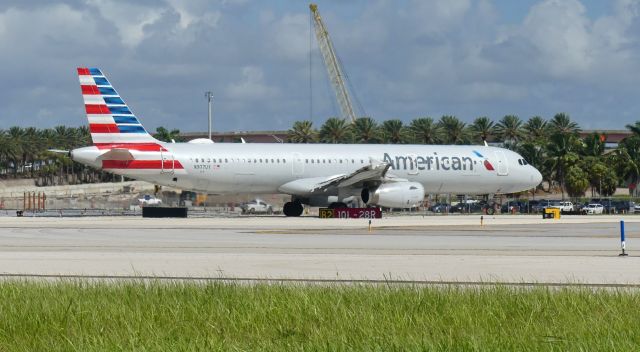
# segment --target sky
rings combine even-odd
[[[292,0],[167,0],[163,1],[53,0],[1,0],[0,13],[0,130],[16,125],[46,128],[58,125],[79,126],[87,124],[75,67],[99,67],[149,131],[162,126],[188,132],[207,130],[207,103],[204,93],[209,90],[214,93],[214,131],[287,130],[296,120],[312,120],[316,126],[340,113],[314,38],[310,36],[310,18],[307,2]],[[566,112],[585,129],[623,129],[640,118],[640,10],[640,0],[320,0],[316,1],[349,80],[359,113],[380,121],[397,118],[407,123],[416,117],[454,115],[467,123],[482,115],[497,120],[510,113],[525,119],[538,115],[549,119],[557,112]]]

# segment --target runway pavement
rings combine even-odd
[[[368,220],[267,217],[176,219],[145,219],[128,217],[72,218],[0,218],[0,274],[122,276],[126,275],[224,278],[377,280],[384,279],[430,281],[538,283],[640,284],[640,216],[586,216],[564,217],[560,220],[543,220],[537,216],[507,216],[486,217],[481,228],[479,216],[406,216],[372,220],[372,232],[368,231]],[[628,257],[620,259],[619,222],[622,218],[626,221]]]

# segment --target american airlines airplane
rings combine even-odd
[[[315,206],[343,207],[348,202],[359,199],[366,204],[394,208],[408,208],[421,205],[426,194],[450,193],[476,195],[520,192],[536,187],[542,180],[541,173],[514,151],[488,146],[416,145],[293,144],[213,143],[209,140],[196,140],[186,143],[167,143],[156,140],[145,129],[101,71],[96,68],[77,68],[93,145],[72,150],[70,154],[73,160],[109,172],[166,186],[215,194],[282,193],[291,195],[291,201],[284,205],[283,211],[286,216],[301,216],[304,204]]]

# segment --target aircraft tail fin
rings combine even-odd
[[[116,144],[146,144],[159,142],[148,133],[102,72],[97,68],[77,68],[92,140],[96,146]]]

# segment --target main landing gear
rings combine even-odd
[[[290,202],[286,202],[283,207],[283,212],[285,216],[290,217],[296,217],[300,216],[303,212],[303,208],[302,204],[299,200],[295,200]]]

